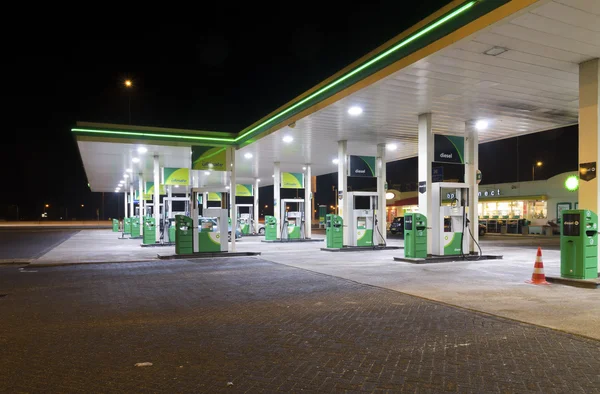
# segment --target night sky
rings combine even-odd
[[[297,9],[264,10],[254,4],[207,12],[195,23],[161,23],[129,26],[128,32],[118,31],[119,36],[109,40],[85,39],[73,29],[71,35],[57,39],[45,37],[34,43],[12,42],[5,47],[5,78],[2,92],[4,108],[4,142],[0,161],[6,185],[0,195],[0,218],[15,219],[17,204],[22,219],[37,219],[48,203],[50,217],[95,218],[97,209],[102,207],[102,193],[90,193],[76,144],[69,131],[77,120],[113,123],[128,123],[127,94],[123,86],[123,79],[131,78],[135,85],[131,99],[132,123],[139,125],[237,132],[318,83],[449,2],[429,0],[411,3],[395,1],[343,6],[323,6],[323,2],[305,2]],[[480,152],[480,167],[485,183],[527,180],[531,178],[531,163],[541,159],[546,165],[535,174],[538,179],[577,168],[577,132],[577,127],[520,137],[518,155],[516,138],[482,145]],[[416,158],[388,164],[388,184],[407,185],[416,182]],[[337,176],[320,176],[316,203],[333,204],[332,182],[337,184]],[[117,203],[123,197],[108,193],[104,197],[104,218],[118,216]]]

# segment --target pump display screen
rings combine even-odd
[[[357,210],[369,210],[371,209],[370,202],[370,196],[354,196],[354,209]]]
[[[186,212],[186,201],[172,201],[172,211],[175,212]]]
[[[364,217],[358,217],[357,220],[357,228],[362,229],[362,228],[366,228],[366,218]]]
[[[563,214],[563,235],[568,236],[580,236],[580,214]]]
[[[404,221],[404,225],[406,230],[412,230],[413,224],[413,216],[411,215],[407,215],[409,216],[405,216]]]

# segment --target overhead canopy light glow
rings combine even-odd
[[[257,182],[260,182],[262,180],[258,179],[257,178]]]
[[[387,192],[385,196],[386,196],[386,200],[390,200],[394,198],[395,196],[395,194],[391,192]]]
[[[177,185],[174,185],[175,188],[179,188],[179,185],[175,184]]]
[[[128,173],[132,173],[132,169],[131,168],[127,168],[129,169],[126,169],[127,174]]]
[[[339,163],[339,159],[336,158],[332,160],[333,165],[334,164],[338,164]]]
[[[246,153],[245,152],[244,157],[247,159],[251,159],[253,157],[252,153],[248,153],[250,152]]]
[[[140,159],[136,157],[134,157],[133,159],[132,157],[132,162],[135,163],[139,163],[140,161]]]
[[[353,116],[357,116],[361,114],[362,114],[363,110],[361,107],[355,106],[353,106],[348,109],[348,114],[349,114]]]
[[[390,151],[395,151],[397,149],[397,145],[393,143],[389,143],[391,144],[386,144],[386,149]]]
[[[475,128],[480,131],[483,130],[487,129],[488,125],[488,121],[481,119],[483,120],[478,120],[475,124]]]
[[[205,171],[204,173],[205,175],[209,175],[212,173],[209,171]]]
[[[127,179],[129,176],[126,172],[124,175],[123,173],[123,178]]]
[[[293,137],[288,135],[287,135],[282,138],[283,142],[287,143],[291,143],[293,141]]]
[[[137,152],[141,154],[143,154],[147,152],[147,148],[142,146],[141,146],[137,148]]]
[[[308,168],[304,166],[303,168],[302,166],[302,170],[306,170]]]

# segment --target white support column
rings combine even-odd
[[[253,231],[258,234],[259,224],[259,181],[261,180],[257,179],[259,178],[255,179],[254,190],[254,203],[253,207],[254,211],[253,213],[254,223],[254,227]]]
[[[231,172],[230,183],[230,192],[231,222],[231,252],[236,252],[236,241],[235,237],[238,224],[237,220],[236,197],[236,174],[235,151],[235,147],[230,147],[230,158],[231,162],[230,167]]]
[[[194,254],[199,252],[199,234],[198,205],[197,193],[192,190],[189,194],[190,214],[192,219],[193,227],[193,238],[192,240],[193,250]]]
[[[305,232],[306,238],[312,238],[312,220],[313,214],[311,201],[312,199],[312,186],[311,165],[306,163],[306,169],[304,182],[305,186],[305,193],[304,202],[305,214],[304,212],[305,220]]]
[[[133,183],[130,183],[130,201],[129,205],[130,211],[130,217],[134,217],[135,216],[134,203],[134,190]]]
[[[126,190],[124,193],[124,218],[127,218],[128,216],[128,209],[127,196],[128,194]]]
[[[347,141],[338,141],[338,214],[342,217],[344,225],[343,236],[343,244],[344,246],[348,245],[348,234],[350,223],[348,223],[349,217],[347,210],[348,209],[347,192]],[[342,197],[343,198],[339,199],[340,192]]]
[[[168,199],[169,197],[168,203],[166,209],[168,209],[164,212],[168,212],[169,216],[173,215],[172,214],[172,200],[171,202],[172,194],[172,190],[173,186],[169,184],[168,189]],[[162,208],[165,209],[165,207]],[[167,217],[166,214],[165,217]]]
[[[432,113],[425,113],[418,116],[418,174],[419,190],[425,185],[425,193],[418,192],[419,212],[427,217],[428,225],[428,236],[427,253],[432,254],[432,237],[436,230],[432,231],[431,227],[432,219],[432,203],[431,198],[432,176],[432,164],[434,153],[434,148],[432,128]]]
[[[202,201],[203,213],[204,213],[208,206],[207,201],[208,203],[208,192],[204,192],[203,194],[202,192]]]
[[[140,213],[140,235],[143,235],[144,222],[143,218],[145,213],[144,210],[145,201],[143,197],[144,187],[143,173],[139,173],[139,178],[138,176],[139,182],[138,181],[139,204],[138,202]]]
[[[600,71],[600,59],[597,58],[580,64],[579,67],[579,163],[586,163],[595,162],[598,166],[600,147]],[[597,178],[587,181],[580,179],[578,193],[578,205],[579,209],[587,209],[599,214],[600,202],[600,182]],[[598,173],[598,167],[596,167],[596,173]]]
[[[160,217],[160,176],[159,155],[154,155],[154,165],[153,172],[154,184],[153,205],[154,203],[153,212],[153,216],[155,220],[156,225],[158,228]],[[155,242],[159,242],[160,238],[160,232],[156,230],[155,235]]]
[[[377,223],[377,228],[378,230],[376,239],[380,240],[379,244],[385,244],[387,237],[387,226],[386,219],[387,221],[386,208],[386,160],[385,156],[386,152],[386,144],[377,144],[377,192],[378,196]]]
[[[472,237],[468,234],[463,235],[468,238],[469,252],[474,252],[478,251],[474,240],[479,242],[478,185],[476,180],[478,167],[478,145],[479,143],[478,132],[474,126],[474,122],[467,122],[465,125],[465,173],[464,180],[469,188],[468,207],[467,218],[470,220],[469,227]]]
[[[280,186],[281,179],[280,162],[274,162],[274,197],[273,208],[274,216],[276,220],[277,228],[277,239],[281,239],[281,228],[282,224],[281,220],[282,220],[280,213],[280,206],[281,202],[280,195]]]

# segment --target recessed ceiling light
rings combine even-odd
[[[123,176],[123,178],[128,178],[129,176],[126,172]]]
[[[139,163],[140,161],[140,159],[136,157],[134,157],[133,159],[132,157],[132,162],[135,163]]]
[[[274,174],[273,173],[272,178],[274,178]]]
[[[287,135],[282,138],[283,142],[287,143],[291,143],[293,141],[293,137],[288,135]]]
[[[306,170],[308,168],[304,166],[303,168],[302,166],[302,170]]]
[[[257,179],[257,182],[260,182],[260,179]]]
[[[179,188],[179,185],[174,185],[175,188]]]
[[[142,146],[141,146],[137,148],[137,152],[141,154],[143,154],[147,152],[147,148]]]
[[[244,157],[247,159],[249,159],[253,157],[252,153],[248,153],[250,152],[246,153],[245,152]]]
[[[508,51],[508,49],[503,47],[495,46],[491,48],[482,53],[492,56],[496,56]]]
[[[121,190],[119,189],[115,189],[115,192],[119,192]]]
[[[333,165],[334,164],[338,164],[339,163],[339,159],[336,158],[332,160]]]
[[[119,183],[119,185],[123,185],[125,183],[124,180],[121,180]]]
[[[209,171],[205,171],[204,173],[205,175],[209,175],[212,173]]]
[[[357,116],[361,114],[362,114],[363,110],[361,107],[355,106],[353,106],[348,109],[348,114],[349,114],[353,116]]]
[[[386,144],[386,149],[391,151],[395,151],[397,149],[397,145],[393,143],[389,143],[391,144]]]
[[[228,190],[231,188],[228,186],[226,186],[225,189]]]
[[[487,129],[488,125],[488,123],[487,121],[482,119],[483,120],[478,120],[475,124],[475,128],[480,131],[483,130]]]
[[[132,173],[132,169],[131,168],[127,168],[129,169],[126,169],[127,174],[128,173]]]

